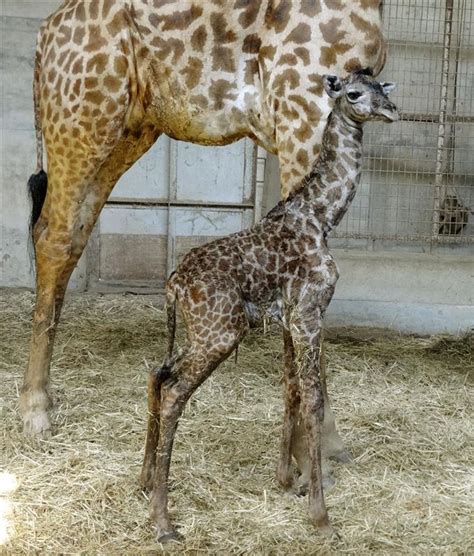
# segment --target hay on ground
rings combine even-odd
[[[365,339],[337,336],[328,341],[329,384],[341,434],[355,459],[354,464],[332,466],[337,483],[327,494],[327,507],[341,540],[321,539],[308,523],[307,500],[282,493],[275,480],[282,412],[281,389],[281,342],[277,329],[263,336],[261,330],[251,332],[239,349],[239,361],[229,360],[206,382],[188,406],[177,433],[172,468],[171,512],[185,538],[185,543],[164,548],[167,554],[355,554],[374,553],[472,554],[472,469],[474,445],[472,441],[472,337],[458,340],[447,338],[376,337]],[[154,298],[135,296],[75,296],[65,305],[51,372],[56,409],[53,416],[56,433],[49,441],[27,442],[21,434],[17,398],[27,357],[33,295],[5,291],[0,296],[0,416],[0,554],[144,554],[157,552],[148,511],[148,498],[137,488],[145,434],[147,368],[161,360],[164,350],[165,319]]]

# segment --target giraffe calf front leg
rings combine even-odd
[[[324,412],[324,402],[319,375],[307,368],[308,372],[304,373],[301,380],[302,396],[302,407],[308,440],[309,457],[310,463],[308,492],[309,496],[309,510],[310,518],[314,526],[322,533],[328,535],[332,534],[333,530],[330,524],[324,500],[321,459],[321,431]]]
[[[147,390],[148,396],[148,423],[145,447],[145,454],[140,479],[140,485],[143,490],[151,492],[154,478],[156,457],[156,451],[159,435],[160,418],[161,386],[164,381],[169,375],[169,369],[163,366],[153,370],[149,373]]]
[[[321,448],[324,413],[324,399],[321,375],[321,365],[320,356],[322,329],[321,331],[323,309],[317,295],[307,292],[307,297],[302,296],[300,301],[301,305],[292,314],[290,329],[294,344],[297,375],[299,379],[301,412],[306,433],[309,459],[309,471],[308,497],[310,518],[314,526],[324,534],[332,534],[333,530],[330,524],[324,500]]]

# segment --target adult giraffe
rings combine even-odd
[[[36,258],[37,295],[29,360],[20,397],[25,433],[42,436],[50,431],[48,381],[54,337],[68,280],[84,248],[98,216],[118,178],[149,149],[163,132],[173,138],[205,145],[223,145],[247,136],[279,157],[283,197],[287,195],[307,172],[319,151],[322,132],[332,105],[323,95],[322,73],[343,75],[354,69],[371,68],[376,76],[383,67],[386,49],[381,32],[379,0],[68,0],[42,24],[38,37],[34,78],[34,94],[38,157],[37,170],[29,183],[33,198],[32,224]],[[344,457],[343,445],[337,433],[332,413],[327,409],[323,431],[324,454]],[[292,426],[292,451],[303,474],[307,474],[307,452],[300,424]],[[299,400],[298,389],[290,377],[286,377],[287,396]],[[42,139],[46,143],[49,179],[43,171]],[[286,426],[290,426],[288,411],[284,414]]]

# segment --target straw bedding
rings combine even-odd
[[[171,511],[186,541],[165,547],[166,554],[362,554],[366,553],[457,554],[473,553],[472,522],[472,467],[474,445],[472,441],[472,336],[460,339],[436,338],[334,336],[328,343],[329,386],[341,433],[355,460],[351,465],[332,465],[337,484],[327,494],[327,507],[341,539],[323,540],[312,529],[307,516],[307,500],[282,493],[275,480],[282,409],[280,377],[281,343],[278,330],[252,331],[240,347],[238,361],[228,360],[204,385],[190,403],[178,429],[172,466]],[[0,294],[0,445],[0,554],[136,554],[159,553],[148,514],[148,502],[138,485],[145,430],[147,368],[161,360],[165,344],[164,316],[156,298],[136,296],[72,296],[65,306],[51,372],[56,409],[53,416],[56,433],[49,441],[25,441],[21,434],[17,398],[27,357],[33,295],[6,291]]]

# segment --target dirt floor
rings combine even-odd
[[[277,329],[265,334],[260,330],[251,332],[240,348],[238,363],[231,359],[210,378],[193,399],[180,422],[172,466],[171,511],[186,541],[164,548],[167,554],[473,554],[472,466],[474,459],[472,400],[472,336],[461,340],[396,337],[363,339],[339,335],[328,342],[329,386],[341,433],[354,457],[353,464],[332,466],[337,485],[327,492],[327,507],[341,539],[323,540],[311,527],[307,515],[307,500],[282,493],[275,480],[282,411],[281,390],[281,343]],[[0,554],[149,554],[162,552],[154,540],[146,496],[137,488],[145,433],[147,368],[160,361],[164,348],[164,318],[153,297],[129,296],[72,296],[64,310],[52,367],[52,380],[56,409],[54,416],[55,435],[48,441],[26,442],[21,433],[17,398],[27,357],[33,295],[3,291],[0,297]]]

